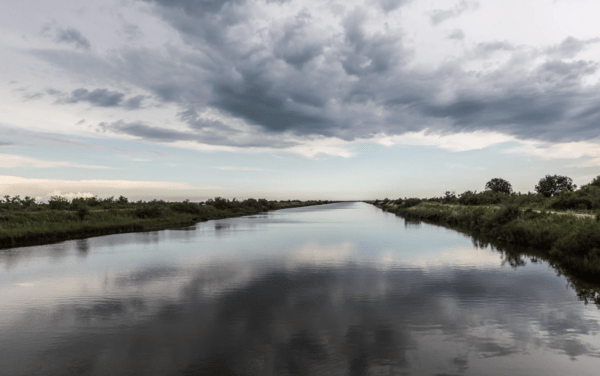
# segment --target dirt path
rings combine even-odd
[[[581,218],[595,218],[595,215],[591,214],[587,214],[570,212],[564,212],[550,211],[546,211],[546,212],[559,215],[569,215]],[[539,213],[542,211],[538,210],[532,210],[535,212]]]

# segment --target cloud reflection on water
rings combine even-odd
[[[418,227],[398,227],[406,241],[399,243],[366,222],[355,229],[342,222],[343,236],[333,231],[339,218],[327,211],[320,211],[331,220],[319,222],[297,217],[295,223],[276,215],[246,227],[243,219],[229,219],[225,234],[212,223],[197,226],[195,231],[178,231],[90,239],[86,246],[76,242],[48,248],[46,257],[24,248],[17,265],[7,252],[0,256],[0,262],[14,264],[0,280],[0,335],[0,374],[20,375],[141,374],[148,375],[241,374],[329,374],[336,375],[397,374],[489,374],[490,369],[534,374],[595,374],[600,361],[600,316],[594,307],[583,305],[556,275],[542,263],[532,263],[518,269],[503,266],[499,252],[473,248],[462,235],[430,228],[426,223]],[[436,246],[414,248],[421,236],[436,239]],[[399,226],[395,218],[382,214],[393,230]],[[285,242],[271,234],[273,227],[284,233]],[[467,241],[462,247],[453,238]],[[349,209],[341,222],[353,214]],[[44,261],[54,273],[44,269]]]

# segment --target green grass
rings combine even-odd
[[[321,201],[276,201],[258,200],[232,201],[218,198],[201,205],[187,202],[171,203],[160,201],[129,203],[118,205],[97,205],[91,208],[78,202],[63,206],[61,210],[50,209],[49,205],[43,204],[0,210],[0,248],[7,248],[50,243],[73,239],[119,233],[145,231],[188,226],[201,221],[255,214],[264,211],[328,203]]]

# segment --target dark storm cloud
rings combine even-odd
[[[188,140],[190,139],[190,134],[165,128],[161,128],[147,125],[147,124],[135,122],[129,123],[120,121],[109,124],[107,123],[100,123],[99,125],[102,129],[114,131],[113,132],[125,134],[150,140],[162,142],[168,142]]]
[[[86,50],[90,49],[91,45],[89,41],[77,30],[73,28],[61,29],[60,28],[56,30],[56,36],[55,41],[62,43],[73,44],[75,47]]]
[[[46,93],[57,98],[57,103],[64,104],[71,104],[83,102],[86,102],[94,106],[103,107],[123,107],[127,109],[139,109],[143,100],[146,99],[146,96],[140,95],[125,99],[125,94],[117,91],[111,91],[107,89],[95,89],[91,91],[84,88],[79,88],[68,94],[56,89],[47,89]],[[36,99],[43,96],[43,92],[32,96],[28,99]]]
[[[248,134],[232,138],[231,135],[231,128],[218,121],[206,121],[198,119],[192,117],[186,120],[192,129],[189,131],[180,131],[162,127],[158,127],[139,122],[132,122],[128,123],[122,120],[111,123],[104,122],[99,124],[99,128],[103,130],[132,136],[147,140],[159,142],[168,142],[185,141],[213,145],[225,145],[237,147],[264,148],[264,147],[275,148],[286,148],[297,145],[297,143],[264,137],[259,134]]]
[[[309,35],[306,30],[306,25],[311,16],[306,13],[300,13],[294,22],[286,24],[280,38],[276,36],[277,40],[274,45],[273,51],[275,56],[281,58],[289,64],[299,69],[306,63],[323,53],[324,46],[320,40],[314,36]]]
[[[84,88],[80,88],[73,91],[69,97],[64,100],[64,103],[69,103],[88,102],[93,105],[104,107],[112,107],[119,106],[125,95],[122,93],[105,89],[96,89],[90,92],[90,91]]]
[[[348,75],[353,75],[360,76],[375,73],[384,73],[401,62],[398,52],[401,48],[401,41],[396,37],[390,37],[383,34],[376,34],[372,36],[367,36],[363,28],[363,24],[366,20],[365,12],[361,9],[357,9],[347,16],[343,23],[345,34],[346,46],[348,49],[342,61],[342,65]]]
[[[326,120],[322,115],[311,115],[300,109],[295,109],[288,103],[287,98],[276,91],[271,82],[250,72],[243,77],[242,81],[236,84],[222,83],[215,84],[213,89],[215,97],[211,103],[218,107],[225,110],[233,115],[244,119],[252,124],[260,125],[267,130],[277,132],[291,130],[300,133],[327,133]]]
[[[107,58],[71,50],[34,50],[37,56],[85,77],[106,77],[109,81],[129,83],[145,95],[128,98],[118,91],[80,89],[67,96],[71,102],[85,101],[98,106],[118,106],[128,109],[139,108],[147,98],[178,107],[178,120],[188,125],[187,130],[172,131],[160,124],[121,125],[105,128],[147,139],[171,142],[185,140],[216,145],[281,147],[291,144],[290,137],[334,136],[347,140],[370,137],[375,134],[396,135],[426,129],[448,133],[483,130],[501,132],[521,138],[549,141],[576,141],[597,137],[600,118],[600,92],[596,84],[584,83],[597,70],[597,64],[587,61],[562,60],[576,54],[596,40],[580,41],[570,37],[549,48],[530,48],[501,41],[479,43],[454,60],[449,60],[432,70],[411,69],[412,51],[404,45],[403,31],[390,29],[372,30],[374,13],[384,17],[384,9],[349,8],[333,15],[337,30],[318,23],[307,9],[269,21],[269,28],[255,20],[257,3],[240,0],[224,1],[189,1],[143,0],[151,5],[151,9],[181,36],[185,49],[169,45],[160,50],[126,47]],[[473,3],[459,2],[454,8],[432,14],[432,19],[438,23],[474,8]],[[465,38],[461,30],[455,30],[447,37],[459,41]],[[287,7],[289,2],[273,2],[271,7]],[[485,68],[466,68],[472,61]],[[220,120],[208,119],[210,111],[216,113]],[[485,60],[502,56],[491,64]],[[382,2],[397,5],[405,2]],[[232,125],[244,123],[246,128]]]

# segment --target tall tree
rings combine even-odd
[[[496,192],[506,193],[508,194],[512,193],[512,185],[506,180],[499,178],[494,178],[492,179],[486,183],[485,188],[486,190],[490,190]]]
[[[539,183],[535,186],[535,190],[546,197],[551,197],[557,194],[563,190],[574,191],[577,187],[573,182],[571,178],[565,176],[555,175],[546,175],[544,178],[540,179]]]

